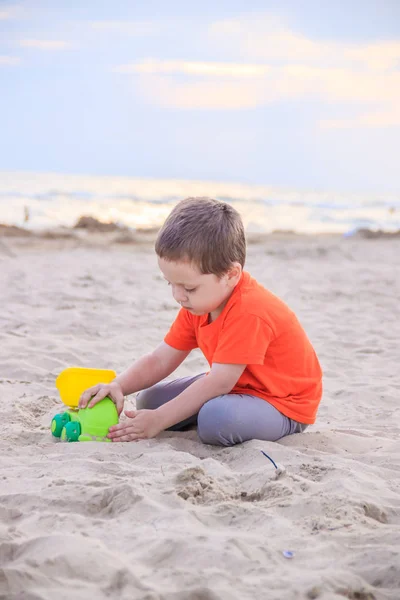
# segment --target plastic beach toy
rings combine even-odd
[[[87,389],[99,383],[110,383],[117,375],[113,370],[85,368],[77,367],[69,367],[60,373],[56,380],[56,386],[59,391],[61,399],[66,406],[73,408],[78,407],[79,399],[82,393]]]
[[[79,398],[84,390],[99,383],[109,383],[117,376],[113,370],[107,370],[74,367],[63,370],[55,381],[62,401],[68,407],[67,411],[55,415],[52,420],[51,427],[52,434],[64,441],[112,441],[107,436],[109,428],[119,422],[117,410],[113,401],[108,396],[91,408],[78,409]]]

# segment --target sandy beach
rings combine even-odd
[[[1,308],[0,385],[0,599],[5,600],[133,599],[154,600],[313,600],[400,600],[400,276],[399,271],[400,239],[325,236],[261,235],[249,239],[247,269],[263,284],[287,302],[298,315],[317,351],[324,371],[324,396],[316,423],[305,432],[274,443],[253,441],[231,448],[203,446],[194,430],[178,433],[164,433],[152,440],[125,444],[61,443],[48,430],[53,415],[63,409],[54,381],[59,372],[69,366],[102,367],[120,371],[162,340],[178,309],[157,268],[151,234],[119,232],[92,233],[64,229],[41,235],[0,235]],[[201,354],[195,350],[175,375],[197,374],[206,367]],[[274,460],[278,469],[262,454],[262,450]]]

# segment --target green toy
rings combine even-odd
[[[112,442],[107,436],[110,427],[119,423],[118,414],[114,403],[108,396],[91,408],[78,409],[80,394],[86,389],[101,382],[106,384],[116,376],[115,372],[95,369],[71,368],[63,371],[56,380],[56,385],[60,392],[61,399],[68,407],[67,411],[57,414],[52,418],[51,429],[53,436],[69,442],[78,441],[101,441]]]
[[[103,441],[112,442],[107,436],[109,429],[112,425],[118,424],[118,415],[114,402],[108,397],[107,397],[91,408],[77,409],[70,409],[65,412],[57,414],[52,418],[51,429],[53,436],[60,438],[64,441]]]

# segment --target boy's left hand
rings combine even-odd
[[[141,410],[125,410],[124,412],[127,417],[129,417],[129,420],[114,426],[110,427],[108,436],[112,442],[122,442],[137,441],[152,438],[158,435],[163,429],[161,424],[159,415],[156,410],[151,410],[143,409]]]

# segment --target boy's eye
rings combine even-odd
[[[197,287],[189,289],[188,288],[184,288],[184,291],[188,293],[192,293],[196,291]],[[171,284],[168,280],[167,282],[168,286],[171,286]]]

